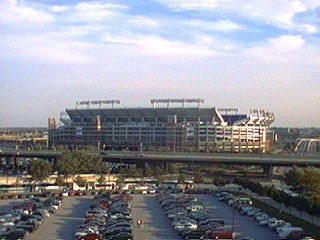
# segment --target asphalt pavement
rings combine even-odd
[[[251,217],[243,216],[235,208],[234,213],[232,207],[225,203],[220,201],[214,196],[215,195],[210,194],[208,195],[196,195],[197,198],[204,203],[207,209],[214,214],[217,218],[221,218],[225,220],[225,225],[229,226],[231,230],[233,226],[233,212],[234,214],[234,226],[235,232],[243,234],[245,236],[253,238],[255,240],[279,240],[277,233],[272,231],[266,226],[261,226]]]
[[[141,240],[176,240],[181,239],[174,230],[171,226],[171,222],[166,216],[164,211],[156,200],[155,195],[133,195],[133,200],[131,201],[133,218],[134,226],[133,235],[134,233],[134,239]],[[137,220],[144,220],[144,227],[138,227],[137,225]]]
[[[29,235],[26,239],[27,240],[73,240],[74,238],[75,231],[82,222],[85,215],[85,211],[89,208],[93,198],[92,196],[83,196],[79,197],[73,196],[75,197],[69,197],[64,199],[62,203],[62,207],[54,214],[47,218],[41,226],[34,232]]]
[[[139,240],[176,240],[181,239],[171,226],[171,222],[166,216],[163,210],[154,195],[148,195],[140,194],[138,195],[132,195],[133,199],[130,203],[132,207],[134,230],[133,228],[134,239]],[[30,234],[26,239],[29,240],[37,240],[41,239],[52,240],[70,240],[74,239],[74,234],[76,229],[82,222],[84,218],[85,212],[89,207],[92,202],[93,196],[77,196],[64,199],[62,206],[57,212],[49,218],[45,219],[44,223],[35,232]],[[237,211],[235,211],[235,230],[242,233],[246,236],[254,238],[256,240],[277,240],[279,239],[276,233],[271,231],[266,227],[260,226],[251,218],[242,215]],[[232,226],[232,207],[220,201],[212,194],[195,196],[204,203],[209,211],[214,213],[216,217],[225,219],[226,225]],[[18,200],[2,200],[0,203],[1,209],[6,209],[13,205],[22,201]],[[144,226],[140,228],[137,224],[137,220],[144,220]]]

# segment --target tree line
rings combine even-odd
[[[49,161],[39,160],[32,160],[29,165],[28,172],[31,176],[31,181],[40,182],[46,180],[53,172],[58,171],[57,185],[62,185],[63,181],[70,176],[78,174],[99,174],[101,175],[109,173],[110,171],[101,160],[98,155],[88,153],[81,151],[75,151],[73,152],[63,152],[62,156],[55,161],[54,167]]]
[[[98,182],[104,182],[104,175],[110,173],[110,169],[105,164],[99,157],[99,155],[86,152],[87,151],[64,151],[61,157],[56,160],[55,164],[51,164],[50,162],[43,160],[32,160],[29,165],[28,172],[31,177],[31,182],[41,182],[47,180],[51,173],[57,172],[56,184],[60,186],[63,185],[68,177],[82,174],[96,174],[100,175]],[[163,180],[164,175],[169,174],[178,175],[178,178],[181,182],[185,175],[179,173],[179,166],[175,164],[169,164],[166,170],[160,166],[150,166],[146,168],[136,168],[132,167],[126,168],[120,168],[114,173],[118,174],[119,182],[122,179],[130,177],[156,177],[160,184]],[[204,180],[200,169],[194,169],[193,174],[194,183],[200,183]],[[77,176],[72,180],[80,186],[86,185],[86,180],[78,176]]]
[[[259,181],[252,180],[245,178],[236,178],[234,182],[262,196],[267,196],[279,203],[283,203],[288,207],[294,207],[300,211],[304,211],[317,216],[320,216],[320,187],[319,183],[320,175],[320,170],[315,168],[310,167],[304,168],[300,168],[294,167],[284,175],[284,180],[287,184],[292,186],[299,187],[300,191],[299,195],[296,197],[286,193],[283,191],[278,190],[273,186],[263,186]]]

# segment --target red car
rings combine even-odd
[[[91,233],[84,236],[82,236],[78,239],[81,240],[103,240],[103,239],[102,235],[94,233]]]
[[[209,233],[208,234],[209,238],[212,239],[227,239],[231,240],[236,238],[233,238],[233,236],[232,231],[228,230],[214,230]]]

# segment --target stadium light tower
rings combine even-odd
[[[182,98],[180,99],[151,99],[150,102],[153,106],[154,110],[156,108],[156,104],[160,103],[164,103],[167,104],[167,108],[169,108],[171,102],[172,103],[180,103],[183,109],[186,102],[187,103],[197,103],[199,109],[201,103],[204,103],[204,99],[198,98]]]
[[[89,101],[91,100],[83,101],[77,101],[76,104],[76,108],[77,110],[79,106],[83,105],[87,105],[88,110],[90,106],[91,105],[99,105],[99,109],[101,109],[102,105],[103,104],[110,105],[110,104],[112,105],[112,109],[113,109],[115,104],[120,104],[120,100],[116,100],[112,99],[113,100],[95,100]]]

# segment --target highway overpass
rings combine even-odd
[[[24,150],[4,149],[0,149],[0,155],[1,165],[2,163],[2,159],[5,159],[6,163],[4,164],[9,164],[9,162],[13,162],[15,166],[16,170],[17,169],[19,164],[18,162],[20,158],[29,158],[33,159],[35,158],[48,160],[54,163],[55,163],[56,159],[60,157],[61,157],[62,153],[61,152],[51,151],[32,151]]]
[[[165,153],[137,152],[114,152],[101,153],[101,157],[104,161],[108,162],[130,164],[137,164],[138,166],[142,166],[146,163],[150,165],[165,165],[168,163],[185,163],[197,165],[227,164],[234,165],[258,165],[266,169],[266,172],[269,178],[272,178],[273,166],[297,166],[304,167],[309,166],[320,167],[320,158],[304,158],[292,156],[280,156],[260,154],[234,154],[230,153],[220,154],[185,153]]]
[[[151,165],[157,165],[164,166],[170,163],[185,163],[197,165],[228,164],[233,165],[247,165],[251,166],[256,165],[260,166],[265,169],[268,177],[271,178],[274,166],[284,166],[289,167],[293,165],[303,167],[309,166],[320,167],[320,158],[318,157],[313,158],[309,157],[271,155],[261,154],[249,154],[227,153],[217,153],[213,154],[197,153],[172,153],[150,152],[136,152],[114,151],[110,151],[108,152],[101,152],[100,156],[103,161],[108,162],[130,164],[135,164],[142,167],[146,164]],[[46,159],[54,162],[57,158],[61,157],[62,153],[55,151],[32,151],[22,150],[0,149],[0,158],[13,159],[17,165],[17,158],[33,158]],[[97,154],[97,152],[92,152],[92,154]]]
[[[62,153],[61,152],[53,151],[34,151],[22,150],[4,149],[0,149],[0,157],[12,157],[31,158],[52,159],[57,159],[55,158],[61,157]]]

